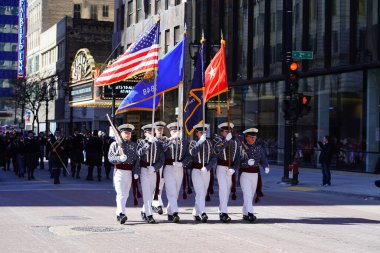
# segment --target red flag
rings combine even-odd
[[[205,102],[206,102],[213,97],[227,91],[228,87],[227,76],[226,62],[225,53],[225,41],[221,39],[221,47],[220,49],[210,63],[205,72],[205,88],[204,92]]]

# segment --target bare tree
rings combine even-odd
[[[40,77],[37,78],[35,77],[27,79],[21,79],[15,82],[15,98],[23,108],[30,110],[33,115],[32,130],[34,130],[35,122],[37,122],[37,132],[39,132],[39,111],[43,102],[49,103],[48,102],[54,99],[55,86],[57,78],[55,75],[48,78],[41,79]]]

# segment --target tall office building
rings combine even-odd
[[[12,81],[17,78],[17,56],[18,34],[18,1],[10,0],[2,0],[0,3],[0,125],[13,124],[15,119],[14,116],[14,104],[15,102],[13,98]]]

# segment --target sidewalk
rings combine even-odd
[[[374,185],[375,180],[380,180],[380,175],[341,171],[331,171],[331,186],[321,186],[322,180],[322,174],[321,169],[300,168],[299,177],[299,184],[294,187],[302,187],[306,190],[311,189],[319,190],[323,192],[327,192],[345,195],[349,195],[361,197],[365,199],[373,199],[380,200],[380,189]],[[280,187],[287,187],[291,186],[280,181],[283,175],[283,167],[281,166],[272,165],[269,175],[263,174],[264,185],[272,187],[275,183]]]

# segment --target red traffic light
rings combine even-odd
[[[303,96],[302,99],[302,104],[306,105],[308,102],[308,98],[305,96]]]
[[[297,71],[299,67],[299,64],[296,62],[292,62],[289,67],[290,70],[293,71]]]

